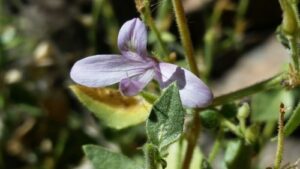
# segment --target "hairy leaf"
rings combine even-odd
[[[184,113],[180,98],[179,92],[177,87],[175,84],[171,84],[166,90],[158,100],[154,104],[149,118],[147,121],[147,125],[146,127],[149,141],[153,144],[159,147],[160,150],[164,148],[178,139],[183,131],[184,117]]]
[[[84,145],[83,148],[85,154],[90,161],[91,159],[92,164],[95,169],[142,169],[142,166],[141,166],[132,160],[125,156],[124,155],[112,152],[102,147],[94,145]]]

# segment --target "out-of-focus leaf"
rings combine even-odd
[[[128,97],[122,96],[118,90],[106,88],[90,88],[78,85],[72,85],[70,87],[80,101],[91,111],[106,125],[113,128],[120,129],[134,125],[142,122],[146,120],[149,114],[151,107],[151,105],[140,96]]]
[[[166,159],[167,165],[166,169],[180,169],[182,165],[184,158],[187,146],[187,141],[185,140],[181,140],[183,141],[178,141],[172,144],[168,147],[168,152],[169,154]],[[200,151],[199,147],[196,147],[194,150],[191,162],[190,167],[189,169],[199,169],[203,162],[203,156]]]
[[[6,26],[3,31],[4,32],[0,32],[0,42],[1,40],[5,49],[11,49],[18,46],[21,42],[22,41],[20,37],[20,35],[18,35],[16,28],[12,26]]]
[[[158,100],[154,104],[149,118],[147,121],[146,127],[149,140],[151,143],[159,147],[160,150],[164,148],[178,139],[183,131],[184,117],[184,113],[180,98],[179,92],[176,84],[171,84],[166,90]]]
[[[228,169],[239,169],[241,168],[246,169],[250,169],[251,167],[252,148],[251,145],[246,145],[244,141],[242,140],[235,140],[228,143],[227,148],[225,154],[225,165],[226,165]]]
[[[293,112],[286,125],[285,126],[285,135],[288,136],[300,125],[300,104],[299,102],[297,106],[293,111]]]
[[[43,115],[43,111],[38,107],[32,105],[26,104],[14,104],[14,106],[10,106],[10,107],[5,109],[6,113],[7,111],[5,118],[8,123],[15,123],[22,122],[24,119],[24,115],[29,117],[33,117],[37,118]]]
[[[294,103],[293,102],[293,96],[291,91],[277,90],[272,90],[261,93],[259,93],[253,96],[251,106],[252,110],[251,114],[252,120],[257,121],[273,121],[278,119],[279,111],[279,106],[281,102],[287,107],[292,107]],[[286,114],[287,115],[292,111],[287,111]]]
[[[0,92],[0,109],[3,109],[4,107],[5,102],[4,99],[4,94],[3,96]]]
[[[172,43],[173,42],[176,40],[176,37],[172,34],[170,32],[164,31],[165,32],[161,32],[161,37],[164,42]],[[150,33],[149,38],[149,43],[154,44],[157,42],[157,38],[155,34],[154,33]]]
[[[93,167],[96,169],[142,169],[142,166],[139,166],[139,164],[134,162],[134,161],[125,156],[121,154],[114,153],[99,146],[93,145],[84,145],[83,148],[84,152],[87,157],[92,163]]]

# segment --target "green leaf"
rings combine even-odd
[[[291,91],[287,91],[281,90],[275,89],[277,90],[272,90],[261,93],[259,93],[253,96],[251,106],[252,110],[251,115],[252,120],[260,122],[265,121],[275,121],[278,119],[279,111],[279,106],[281,102],[287,107],[292,107],[294,103],[293,100],[293,96]],[[287,115],[292,111],[287,111],[286,114]]]
[[[293,111],[293,112],[286,125],[285,126],[285,135],[288,136],[296,129],[297,129],[298,126],[299,128],[300,122],[300,104],[299,102],[297,106]]]
[[[227,148],[225,152],[225,163],[228,169],[240,169],[242,165],[243,167],[241,168],[246,169],[250,169],[251,167],[251,163],[252,153],[253,149],[251,145],[246,145],[244,141],[242,140],[235,140],[228,143]]]
[[[96,169],[142,169],[143,167],[138,165],[137,163],[125,156],[124,155],[112,152],[102,147],[94,145],[84,145],[83,148],[84,152],[87,157],[92,163],[93,167]]]
[[[113,128],[118,129],[126,128],[127,127],[138,124],[145,121],[148,117],[150,112],[151,106],[143,97],[139,96],[130,97],[122,96],[118,90],[106,88],[90,88],[78,85],[71,85],[70,88],[81,102],[92,112],[106,125]]]
[[[183,132],[184,116],[184,112],[180,98],[179,92],[177,87],[175,83],[169,86],[159,99],[154,103],[149,119],[147,121],[146,128],[148,136],[149,142],[159,147],[159,150],[161,150],[177,140]]]

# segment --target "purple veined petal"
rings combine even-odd
[[[134,18],[134,19],[128,21],[124,23],[119,32],[118,39],[118,46],[123,56],[129,59],[137,61],[142,61],[146,59],[147,59],[147,31],[145,26],[143,22],[138,18]]]
[[[172,82],[177,81],[177,84],[179,88],[179,91],[182,102],[183,105],[188,108],[194,108],[198,107],[198,108],[207,106],[212,102],[213,96],[212,92],[211,91],[199,78],[189,71],[183,68],[177,66],[177,65],[166,63],[161,62],[158,66],[159,70],[156,74],[156,79],[159,83],[162,89],[163,88],[164,88],[171,84]]]
[[[101,87],[111,85],[119,82],[123,79],[129,77],[135,76],[144,72],[151,66],[141,62],[132,61],[118,55],[96,55],[84,58],[76,62],[72,67],[70,75],[73,80],[77,83],[85,86],[92,87]]]
[[[148,69],[147,71],[142,74],[138,75],[128,78],[122,80],[119,85],[120,92],[124,95],[129,96],[133,96],[139,93],[153,78],[155,74],[155,71],[152,69]]]

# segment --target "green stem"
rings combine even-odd
[[[243,35],[245,31],[246,27],[246,22],[247,22],[245,18],[246,13],[248,8],[249,2],[249,0],[240,0],[237,8],[236,19],[235,17],[234,33],[229,35],[232,36],[228,39],[232,39],[234,40],[233,43],[237,49],[241,49],[242,45],[241,41],[243,40]]]
[[[168,20],[172,18],[170,18],[172,15],[172,11],[171,13],[172,7],[172,5],[170,0],[168,0],[160,2],[162,3],[159,7],[158,12],[156,18],[157,21],[160,22],[166,22],[170,23],[169,22]]]
[[[157,154],[158,154],[157,150],[155,146],[151,144],[146,144],[144,148],[144,152],[146,161],[145,166],[146,164],[145,168],[146,167],[145,169],[157,169],[158,164],[157,163]]]
[[[230,102],[256,93],[274,88],[281,86],[281,84],[285,79],[286,81],[286,75],[285,73],[281,73],[281,74],[275,76],[269,79],[258,83],[253,85],[236,91],[223,95],[216,97],[213,101],[212,106],[215,106]]]
[[[237,20],[243,20],[247,11],[248,6],[249,2],[249,0],[241,0],[238,5],[237,12]]]
[[[291,37],[290,36],[289,41],[291,52],[292,61],[293,65],[297,72],[299,72],[299,60],[298,56],[299,56],[298,52],[298,48],[296,39],[295,37]]]
[[[281,30],[285,37],[288,39],[291,52],[291,54],[293,65],[297,72],[299,72],[299,62],[298,58],[299,54],[297,44],[297,40],[299,36],[300,20],[299,21],[298,10],[298,1],[292,0],[279,0],[280,5],[283,11],[283,17],[281,26]]]
[[[161,3],[158,7],[157,13],[154,20],[155,20],[156,26],[159,32],[166,32],[169,30],[172,23],[172,5],[170,0],[165,0],[167,1],[161,1]],[[154,49],[159,49],[161,48],[159,43],[155,43],[154,45]],[[169,56],[166,60],[166,61],[170,61],[170,54]],[[166,44],[167,43],[164,41],[162,41],[166,43],[163,44]],[[170,53],[169,50],[168,53]]]
[[[152,93],[146,91],[142,91],[140,94],[145,100],[152,104],[158,99],[158,96]]]
[[[242,133],[241,133],[239,128],[234,124],[230,121],[226,119],[224,119],[223,118],[222,123],[223,126],[228,128],[231,132],[240,137],[243,137]]]
[[[219,129],[219,131],[217,135],[216,139],[214,143],[211,151],[210,152],[208,159],[209,163],[211,164],[215,158],[219,150],[221,145],[221,141],[223,137],[223,129]]]
[[[189,65],[190,69],[195,75],[199,76],[199,71],[198,69],[196,60],[194,56],[194,50],[193,48],[189,30],[187,25],[187,21],[185,15],[183,7],[182,2],[181,0],[172,0],[173,7],[175,14],[177,25],[178,27],[181,40],[181,42],[185,51],[185,55]]]
[[[216,5],[214,7],[213,12],[210,18],[209,27],[213,27],[217,26],[219,22],[221,17],[224,10],[225,5],[224,2],[226,1],[222,0],[218,0],[216,3]]]
[[[213,12],[210,18],[208,26],[204,36],[204,52],[205,70],[205,81],[208,81],[211,71],[213,62],[214,54],[215,53],[217,36],[218,32],[216,30],[221,17],[224,10],[224,7],[225,5],[223,0],[219,0],[215,3],[217,4],[214,6]]]
[[[190,164],[193,156],[194,148],[196,147],[200,131],[201,125],[199,116],[199,112],[197,111],[195,111],[193,115],[193,118],[190,124],[190,126],[187,126],[187,128],[189,131],[188,130],[186,134],[187,136],[187,142],[188,140],[187,148],[182,166],[182,169],[188,169],[190,168]]]
[[[246,131],[246,119],[239,119],[240,127],[243,134],[244,135]]]
[[[274,169],[280,169],[281,164],[282,160],[283,153],[284,141],[284,115],[285,113],[283,109],[284,109],[283,104],[281,104],[280,116],[278,120],[278,136],[277,149],[276,156],[274,164]]]
[[[105,28],[106,34],[107,32],[106,40],[109,44],[113,51],[118,51],[118,49],[116,41],[118,34],[118,24],[110,1],[108,0],[95,0],[93,6],[93,26],[91,36],[92,43],[94,48],[95,52],[97,52],[97,37],[99,29],[98,28],[98,24],[97,24],[100,19],[100,16],[104,23],[106,23]]]
[[[144,18],[145,22],[146,22],[150,29],[155,35],[158,43],[160,47],[161,51],[163,55],[163,57],[161,57],[161,59],[167,57],[168,57],[168,52],[165,44],[162,39],[161,35],[156,26],[153,18],[151,14],[150,5],[150,4],[149,0],[144,0],[144,4],[143,2],[144,8],[138,9],[138,10]]]
[[[177,155],[176,155],[178,160],[176,162],[177,166],[176,164],[176,169],[180,169],[181,168],[180,164],[181,166],[182,159],[183,145],[184,137],[181,137],[178,144],[178,148]]]
[[[215,45],[216,35],[215,35],[216,33],[213,27],[210,27],[205,34],[204,43],[204,50],[205,68],[205,75],[204,77],[205,81],[208,81],[209,77],[211,72],[213,59],[215,50]]]
[[[92,44],[94,52],[97,52],[97,33],[98,35],[97,23],[99,19],[100,15],[101,12],[100,12],[104,2],[104,0],[94,0],[93,3],[92,16],[93,14],[93,23],[90,37]]]

